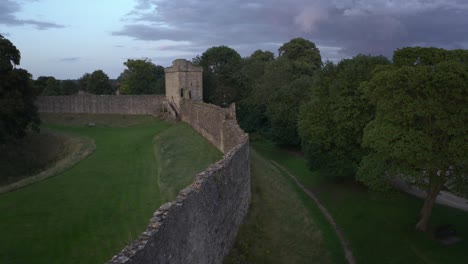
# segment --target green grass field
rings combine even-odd
[[[278,148],[271,143],[264,140],[258,140],[251,143],[254,149],[267,159],[274,160],[296,175],[303,184],[315,193],[324,205],[330,212],[348,240],[358,263],[446,263],[468,263],[468,256],[466,252],[468,248],[468,213],[436,204],[430,223],[434,226],[445,224],[451,224],[456,228],[458,235],[465,241],[452,246],[445,246],[434,240],[430,233],[420,233],[413,230],[423,200],[399,193],[387,194],[378,194],[369,192],[362,186],[355,183],[345,182],[334,182],[324,175],[309,170],[303,157],[299,153]]]
[[[222,154],[188,126],[183,124],[172,125],[166,122],[145,118],[133,117],[131,122],[112,117],[112,122],[96,127],[87,127],[78,122],[75,126],[46,125],[49,129],[76,134],[94,139],[96,144],[96,151],[72,168],[54,177],[18,190],[0,195],[0,263],[102,263],[108,260],[139,235],[145,228],[152,214],[162,202],[174,198],[180,186],[191,182],[196,173],[220,158]],[[168,191],[161,191],[158,187],[164,184],[178,186]],[[154,143],[164,149],[163,153],[155,154]],[[169,179],[171,175],[165,173],[169,168],[178,180]],[[179,155],[181,147],[186,149],[185,156]],[[101,117],[85,117],[85,121],[98,119]],[[112,127],[113,123],[117,123],[120,127]]]
[[[346,263],[339,241],[331,227],[315,205],[288,177],[274,167],[269,160],[252,149],[251,153],[252,201],[247,218],[239,231],[234,247],[224,262],[225,264],[256,263],[338,263]]]

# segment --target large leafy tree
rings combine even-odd
[[[279,58],[286,58],[292,62],[294,67],[294,73],[302,75],[311,75],[322,66],[321,56],[319,50],[314,43],[310,41],[303,38],[295,38],[282,45],[278,50],[279,54]]]
[[[87,91],[88,87],[88,82],[91,75],[92,74],[86,73],[84,75],[78,79],[78,86],[79,90],[83,91]]]
[[[226,106],[239,99],[240,91],[240,86],[238,76],[242,59],[240,55],[232,48],[225,46],[220,46],[216,47],[212,47],[206,50],[202,55],[202,56],[193,60],[194,62],[203,67],[203,84],[204,82],[203,96],[206,101],[221,106]]]
[[[315,76],[310,101],[301,108],[299,119],[299,132],[302,139],[302,144],[311,166],[330,172],[337,176],[354,176],[362,157],[366,154],[366,150],[361,147],[362,130],[372,118],[373,110],[368,101],[362,98],[362,94],[359,88],[361,82],[369,80],[375,67],[379,65],[388,65],[389,61],[385,58],[380,56],[376,57],[359,55],[351,59],[343,60],[336,66],[331,63],[327,63],[320,73]]]
[[[365,128],[363,136],[363,145],[373,151],[362,160],[358,175],[358,179],[374,188],[382,188],[390,178],[397,177],[417,183],[427,191],[427,195],[420,213],[419,220],[416,225],[417,230],[427,230],[429,220],[435,200],[441,189],[447,181],[457,182],[461,183],[467,172],[468,158],[468,67],[458,61],[436,62],[439,60],[427,62],[421,65],[416,65],[397,67],[389,67],[378,72],[371,81],[363,85],[364,94],[376,108],[375,117]],[[432,58],[437,57],[441,52],[437,50]]]
[[[262,130],[266,125],[267,120],[265,116],[265,111],[266,107],[263,102],[258,101],[252,96],[252,92],[254,91],[261,81],[265,72],[266,67],[275,60],[274,54],[269,51],[256,50],[256,51],[242,61],[242,66],[240,70],[239,79],[239,83],[242,88],[240,96],[240,100],[236,102],[238,122],[244,131],[249,132]]]
[[[87,81],[87,92],[100,95],[105,94],[110,94],[114,93],[114,91],[110,83],[108,75],[106,74],[101,70],[95,70],[89,77]]]
[[[248,76],[255,76],[248,94],[248,98],[241,101],[241,114],[239,115],[241,127],[251,130],[256,130],[271,138],[276,143],[282,145],[299,145],[300,139],[297,130],[297,122],[299,109],[300,105],[307,101],[310,95],[311,79],[314,74],[319,70],[322,64],[320,52],[316,47],[314,43],[308,40],[299,39],[293,39],[279,48],[279,57],[275,60],[271,53],[261,51],[257,51],[252,54],[249,59],[250,63],[246,65],[252,69],[247,68],[242,71],[245,80],[249,80]],[[255,128],[255,123],[259,124]]]
[[[36,96],[36,93],[32,84],[32,76],[26,70],[20,69],[15,69],[15,66],[20,64],[20,51],[7,39],[0,35],[0,144],[12,139],[24,137],[26,131],[30,128],[37,130],[40,122],[34,101]]]
[[[53,77],[48,77],[45,83],[45,86],[42,92],[42,95],[49,96],[53,96],[62,95],[63,93],[61,87],[61,82]]]
[[[120,89],[123,94],[165,94],[165,81],[164,68],[161,66],[153,64],[150,59],[143,59],[135,60],[129,59],[123,64],[128,68],[120,75],[119,80],[121,83]]]

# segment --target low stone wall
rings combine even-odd
[[[181,191],[175,200],[163,205],[155,212],[146,230],[140,235],[138,239],[113,258],[109,263],[221,263],[233,245],[238,230],[247,213],[250,201],[250,176],[248,135],[243,132],[237,124],[235,117],[235,107],[224,109],[203,103],[183,100],[181,103],[180,114],[182,120],[188,123],[224,153],[223,159],[212,165],[196,176],[195,181],[189,186]]]
[[[147,115],[158,115],[164,110],[166,102],[166,97],[162,95],[123,95],[119,96],[111,95],[75,95],[71,96],[39,96],[36,103],[38,107],[39,112],[50,113],[80,113],[103,114],[124,114]]]

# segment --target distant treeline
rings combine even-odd
[[[41,76],[34,80],[34,87],[38,95],[54,96],[59,95],[71,95],[81,92],[100,95],[107,94],[165,94],[165,83],[164,68],[158,65],[154,65],[151,61],[147,59],[132,60],[128,59],[124,64],[127,68],[120,75],[117,80],[109,79],[108,75],[101,70],[96,70],[91,73],[85,73],[82,77],[77,80],[58,80],[51,76]]]

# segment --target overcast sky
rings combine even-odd
[[[12,41],[22,53],[21,67],[31,72],[35,78],[42,75],[51,75],[60,79],[78,78],[86,72],[102,69],[112,78],[116,78],[123,70],[123,62],[130,58],[150,58],[154,63],[168,67],[175,58],[190,59],[213,46],[226,45],[235,49],[243,56],[247,56],[257,49],[269,50],[276,53],[279,46],[295,37],[303,37],[317,43],[323,58],[336,61],[362,53],[367,54],[391,56],[395,49],[406,46],[433,46],[451,49],[458,48],[468,49],[468,0],[268,0],[247,1],[243,0],[38,0],[0,0],[0,33]]]

